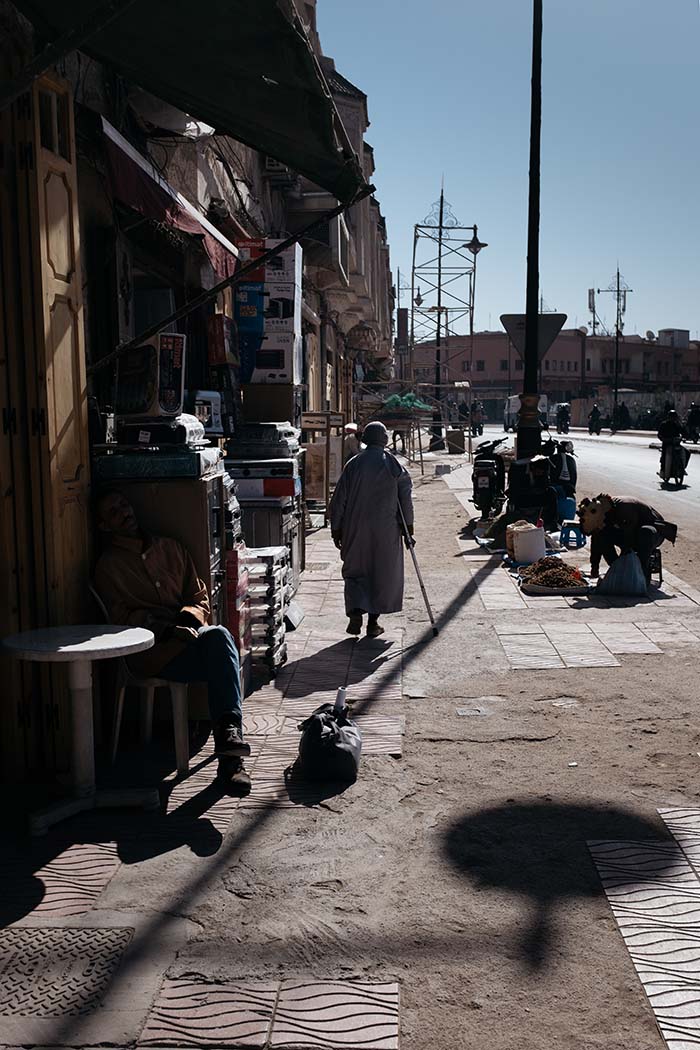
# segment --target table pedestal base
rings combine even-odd
[[[85,797],[76,797],[60,801],[32,814],[30,818],[31,835],[45,835],[50,827],[76,814],[97,808],[118,807],[138,807],[148,810],[158,809],[160,805],[160,796],[157,788],[115,788],[99,790]]]

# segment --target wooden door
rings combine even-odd
[[[77,184],[72,96],[68,85],[59,79],[45,76],[35,83],[28,129],[35,156],[29,154],[27,169],[34,223],[35,306],[36,404],[32,410],[32,430],[39,439],[43,488],[44,538],[47,566],[47,611],[52,624],[78,622],[86,610],[88,575],[89,455],[87,420],[87,394]]]
[[[76,164],[72,97],[68,84],[48,74],[35,82],[32,90],[15,106],[16,168],[21,293],[21,348],[25,378],[24,404],[26,411],[28,439],[30,526],[34,572],[34,626],[74,623],[84,620],[88,603],[89,533],[89,454],[87,424],[87,400]],[[44,716],[44,760],[53,768],[66,768],[68,756],[68,734],[65,674],[59,668],[42,673],[38,699]]]

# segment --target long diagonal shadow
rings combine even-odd
[[[190,914],[193,902],[230,862],[232,856],[246,844],[250,845],[279,813],[271,807],[254,812],[247,826],[228,836],[199,876],[188,881],[172,899],[168,908],[169,914]],[[500,561],[493,564],[488,563],[471,576],[459,593],[436,618],[438,629],[444,628],[477,592],[480,581],[500,566]],[[412,644],[410,655],[401,654],[392,667],[387,660],[379,681],[377,692],[400,677],[403,668],[414,661],[433,638],[432,627],[428,625],[422,635]],[[141,928],[132,944],[129,957],[132,963],[142,959],[149,942],[161,927],[167,924],[169,915],[157,913]],[[81,1017],[77,1015],[63,1018],[47,1041],[47,1045],[71,1045],[79,1040]],[[111,993],[129,979],[130,964],[123,963],[111,977],[109,988]],[[361,712],[372,706],[376,699],[368,696],[353,705],[353,712]],[[203,803],[200,798],[191,808],[196,809]],[[129,847],[134,848],[132,836]]]

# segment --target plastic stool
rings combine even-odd
[[[582,531],[578,522],[569,520],[563,522],[560,532],[560,543],[566,548],[571,548],[571,539],[573,536],[574,542],[574,549],[578,549],[586,545],[586,538]]]

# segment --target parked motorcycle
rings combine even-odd
[[[686,472],[686,467],[691,453],[682,445],[680,438],[662,445],[661,464],[659,472],[663,485],[668,485],[673,479],[678,486],[682,485]]]
[[[479,443],[475,451],[472,474],[473,494],[471,501],[480,512],[482,521],[501,511],[505,500],[505,481],[506,471],[503,457],[498,452],[499,447],[507,441],[506,437]]]

